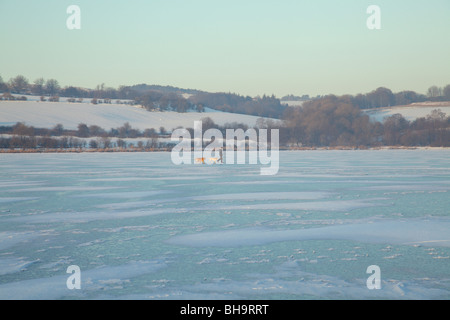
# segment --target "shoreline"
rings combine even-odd
[[[131,148],[127,149],[109,148],[107,149],[0,149],[0,154],[19,154],[23,153],[27,154],[36,153],[141,153],[139,152],[152,153],[171,152],[170,148],[147,149]],[[302,147],[280,148],[279,151],[359,151],[367,151],[398,150],[450,150],[450,147],[433,147],[429,146],[421,147],[399,146],[381,146],[379,147]]]

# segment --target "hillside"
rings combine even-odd
[[[141,84],[137,84],[139,85],[127,86],[126,89],[132,90],[142,95],[149,91],[155,91],[163,93],[172,93],[180,95],[188,95],[188,96],[199,93],[204,93],[204,91],[193,89],[186,89],[177,87],[169,86],[155,85]]]
[[[252,128],[259,117],[255,116],[237,114],[221,112],[206,108],[204,112],[200,113],[196,112],[178,113],[169,111],[165,112],[149,112],[139,106],[134,106],[122,104],[101,104],[95,105],[88,102],[78,103],[71,103],[62,98],[59,102],[21,101],[0,101],[0,126],[10,126],[22,121],[27,125],[39,128],[51,128],[58,124],[62,124],[65,129],[76,129],[79,123],[83,123],[88,125],[96,125],[106,130],[119,127],[128,122],[132,127],[140,130],[144,130],[150,128],[158,129],[162,127],[169,131],[177,127],[192,128],[195,121],[209,116],[216,124],[221,125],[234,122],[243,123]]]
[[[413,121],[418,118],[425,117],[431,113],[434,109],[439,109],[443,112],[449,116],[450,114],[450,102],[425,102],[421,103],[415,103],[408,105],[396,106],[392,107],[371,109],[364,110],[372,119],[378,121],[382,122],[385,117],[391,116],[395,114],[401,114],[405,119],[409,121]]]

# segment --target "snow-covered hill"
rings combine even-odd
[[[194,112],[180,113],[168,111],[164,112],[149,112],[141,107],[124,104],[93,104],[87,99],[81,103],[69,103],[66,98],[61,98],[59,102],[41,102],[38,97],[29,97],[27,101],[0,101],[0,126],[10,126],[20,122],[39,128],[52,128],[58,124],[62,124],[65,129],[76,129],[80,123],[91,125],[97,125],[106,130],[120,127],[127,122],[134,128],[141,130],[152,128],[157,130],[163,126],[168,132],[177,127],[192,128],[195,121],[209,116],[217,125],[223,125],[234,122],[243,123],[252,128],[260,117],[218,111],[206,108],[202,113]],[[373,120],[380,121],[387,117],[397,113],[401,114],[408,120],[412,121],[420,117],[427,117],[433,110],[438,109],[450,116],[450,102],[425,102],[402,106],[398,106],[387,108],[370,109],[365,111]]]
[[[249,127],[253,127],[259,117],[253,116],[222,112],[206,108],[206,112],[199,113],[195,112],[180,113],[174,112],[149,112],[139,106],[134,106],[122,104],[99,104],[95,105],[89,102],[77,103],[71,103],[62,98],[60,102],[42,102],[33,100],[25,101],[0,101],[0,126],[10,126],[20,122],[39,128],[52,128],[58,124],[62,124],[65,129],[76,129],[79,123],[83,123],[88,125],[96,125],[106,130],[120,127],[127,122],[134,128],[141,130],[152,128],[157,130],[163,126],[168,132],[177,127],[194,128],[194,121],[209,117],[218,125],[235,122],[247,124]]]
[[[365,110],[366,113],[374,120],[382,122],[385,117],[391,116],[395,114],[401,114],[406,120],[413,121],[418,118],[425,117],[430,114],[434,110],[439,109],[448,116],[450,116],[450,102],[424,102],[422,103],[414,103],[410,105],[398,106],[386,108],[381,108]]]

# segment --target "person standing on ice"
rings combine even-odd
[[[223,165],[223,149],[222,146],[219,150],[219,160]]]

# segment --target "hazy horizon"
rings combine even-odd
[[[108,87],[141,84],[169,86],[213,92],[230,92],[251,96],[275,94],[278,98],[290,94],[298,95],[355,94],[369,92],[379,87],[386,87],[395,92],[409,89],[424,94],[431,85],[443,86],[450,83],[450,40],[447,35],[450,25],[450,2],[445,0],[417,1],[348,1],[344,4],[323,0],[311,2],[299,1],[228,1],[224,3],[202,0],[182,1],[178,0],[160,1],[89,1],[83,0],[59,1],[1,0],[0,5],[0,27],[2,31],[2,48],[0,52],[0,76],[6,81],[19,74],[26,76],[31,82],[40,77],[57,79],[61,86],[71,85],[88,88],[104,83]],[[370,16],[366,11],[370,5],[378,5],[381,11],[381,30],[370,30],[365,23]],[[70,5],[78,5],[80,9],[81,30],[68,30],[66,22],[71,15],[65,12]]]

